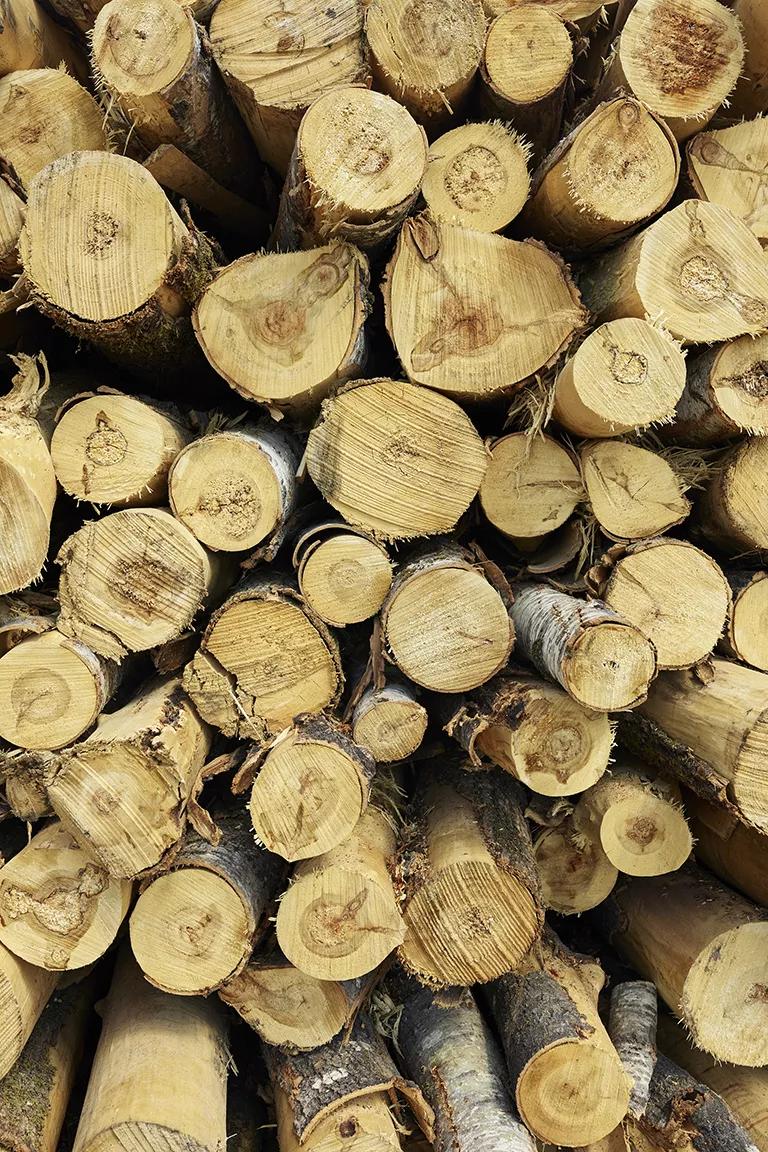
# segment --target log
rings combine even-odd
[[[604,973],[595,960],[568,951],[550,931],[514,971],[493,982],[488,989],[489,1004],[502,1041],[519,1114],[530,1131],[542,1142],[582,1147],[606,1137],[622,1120],[628,1108],[630,1085],[619,1058],[600,1019],[597,1009],[598,996],[604,982]]]
[[[764,246],[768,241],[768,214],[764,201],[762,170],[768,153],[768,128],[761,117],[731,126],[699,133],[687,145],[687,174],[694,192],[701,199],[728,208],[741,218]]]
[[[466,401],[491,400],[517,391],[532,375],[552,365],[586,323],[586,315],[566,265],[536,241],[520,242],[451,225],[422,215],[406,221],[400,233],[383,288],[388,329],[408,378]]]
[[[6,0],[0,24],[0,77],[16,71],[43,68],[57,68],[63,64],[72,73],[82,79],[86,79],[88,70],[84,58],[78,50],[72,38],[48,14],[36,0]]]
[[[366,747],[377,763],[391,763],[406,759],[415,753],[423,741],[428,726],[428,714],[426,708],[419,701],[415,689],[404,681],[388,680],[382,688],[370,687],[362,695],[356,705],[351,720],[353,738],[357,744]]]
[[[83,968],[99,959],[112,944],[128,911],[133,888],[129,881],[111,878],[104,867],[90,856],[57,821],[36,834],[29,843],[0,869],[0,942],[17,956],[29,963],[55,972]]]
[[[198,341],[213,368],[244,398],[303,419],[312,419],[333,385],[361,374],[366,354],[364,323],[370,308],[368,292],[368,266],[365,257],[349,244],[333,242],[321,248],[301,253],[247,255],[220,271],[203,294],[192,316]]]
[[[408,679],[430,690],[438,692],[465,692],[482,685],[506,664],[513,645],[515,632],[510,618],[508,601],[490,582],[480,566],[473,564],[471,557],[456,547],[424,550],[398,570],[381,612],[382,635],[391,659]]]
[[[529,165],[530,149],[524,139],[499,121],[464,124],[438,137],[430,147],[427,168],[422,185],[422,195],[431,216],[464,227],[486,232],[499,232],[506,228],[519,214],[528,197],[530,188]]]
[[[746,52],[740,75],[728,101],[728,116],[735,119],[748,119],[763,114],[768,108],[768,62],[766,56],[766,37],[768,30],[765,7],[757,0],[733,0],[732,7],[739,21]]]
[[[381,92],[351,86],[333,88],[312,103],[301,121],[282,194],[272,244],[281,249],[314,248],[335,239],[347,241],[366,251],[380,248],[396,234],[416,201],[427,164],[427,141],[423,130],[403,106]]]
[[[228,1059],[225,1023],[216,999],[172,997],[153,988],[144,979],[126,947],[120,956],[103,1011],[103,1025],[74,1144],[74,1152],[91,1152],[111,1145],[140,1143],[151,1148],[182,1147],[202,1152],[215,1152],[226,1145],[226,1090]]]
[[[748,437],[732,449],[718,461],[718,467],[697,503],[696,516],[703,533],[714,546],[732,555],[768,548],[768,494],[763,483],[768,457],[768,437]]]
[[[0,277],[13,277],[20,270],[20,260],[18,247],[20,234],[23,226],[26,208],[23,201],[4,179],[0,179]]]
[[[190,425],[177,407],[115,392],[107,391],[76,398],[65,409],[58,420],[51,441],[51,455],[58,480],[63,489],[76,499],[125,507],[164,503],[168,493],[168,474],[171,464],[191,438]]]
[[[69,73],[58,68],[15,71],[0,80],[0,154],[4,170],[12,172],[20,187],[24,189],[38,172],[48,164],[72,151],[106,150],[107,142],[103,121],[104,114],[93,97]]]
[[[297,447],[290,433],[269,421],[263,424],[239,426],[208,434],[183,447],[173,462],[168,477],[168,497],[173,513],[203,545],[215,551],[242,552],[277,538],[295,508],[298,494],[296,476],[298,461]]]
[[[570,818],[566,818],[559,826],[544,829],[534,842],[534,855],[541,885],[542,897],[545,907],[562,915],[576,915],[596,907],[610,895],[618,879],[618,871],[607,857],[600,843],[587,833],[577,833]]]
[[[368,803],[377,763],[369,751],[353,741],[346,726],[330,717],[320,715],[300,718],[278,736],[271,745],[254,749],[246,758],[240,773],[256,774],[248,804],[252,825],[257,837],[267,849],[290,861],[312,858],[334,849],[351,836]]]
[[[543,674],[558,682],[578,704],[596,711],[608,712],[635,707],[646,699],[650,685],[656,674],[656,656],[654,647],[638,628],[599,600],[583,601],[543,585],[525,584],[518,587],[511,611],[517,642],[517,650]]]
[[[53,972],[31,965],[0,945],[0,1079],[6,1076],[16,1064],[47,1002],[56,988],[58,977]]]
[[[87,33],[92,27],[98,13],[108,0],[50,0],[49,7],[57,14],[82,33]]]
[[[481,61],[478,89],[478,104],[485,118],[506,121],[531,144],[533,161],[538,163],[558,140],[563,119],[566,95],[573,65],[573,48],[567,28],[558,15],[542,7],[514,6],[495,18],[489,28]]]
[[[269,0],[219,0],[210,22],[210,41],[215,60],[264,161],[284,176],[288,167],[299,124],[308,106],[327,90],[338,85],[366,83],[369,75],[364,56],[362,34],[363,10],[359,0],[341,0],[330,10],[322,0],[313,0],[290,12],[275,12]]]
[[[334,1108],[316,1124],[312,1133],[300,1145],[294,1130],[293,1114],[288,1096],[278,1085],[273,1084],[272,1089],[276,1114],[277,1142],[279,1152],[324,1152],[331,1149],[372,1149],[376,1152],[401,1152],[399,1129],[391,1113],[390,1097],[384,1093],[370,1093]]]
[[[389,817],[376,805],[369,805],[348,839],[321,856],[299,862],[295,869],[292,883],[281,898],[276,919],[277,940],[284,954],[300,971],[320,980],[351,980],[372,973],[403,940],[405,930],[387,865],[395,850],[395,836]]]
[[[736,820],[721,808],[714,806],[691,792],[685,792],[685,806],[695,840],[695,853],[697,860],[723,881],[762,907],[768,907],[768,836]]]
[[[588,32],[593,25],[603,6],[610,8],[610,4],[605,6],[597,0],[547,0],[546,7],[565,22],[574,25],[582,32]],[[530,6],[539,6],[539,0],[510,0],[487,0],[483,0],[483,5],[488,17],[495,18],[508,10]]]
[[[270,575],[249,577],[211,617],[196,654],[184,671],[184,686],[202,717],[228,735],[258,741],[278,733],[302,713],[319,712],[336,704],[344,684],[337,643],[327,627],[312,613],[288,579],[273,571]]]
[[[217,844],[211,844],[189,828],[167,871],[152,879],[142,891],[130,917],[130,937],[133,954],[147,980],[162,991],[179,995],[207,995],[243,970],[255,946],[267,930],[268,918],[285,878],[285,866],[276,856],[255,847],[246,810],[234,806],[214,812],[220,838]]]
[[[93,734],[61,755],[61,768],[48,788],[49,800],[64,826],[85,849],[105,865],[111,877],[131,878],[156,865],[183,835],[188,806],[210,745],[211,734],[182,692],[179,679],[151,681],[132,701],[113,713],[103,716]]]
[[[477,494],[487,465],[487,454],[474,425],[454,401],[413,384],[378,378],[350,386],[325,403],[319,421],[309,435],[306,458],[309,475],[325,499],[351,524],[370,532],[382,540],[405,539],[450,531]]]
[[[18,819],[30,824],[53,814],[47,790],[59,767],[58,754],[49,751],[29,752],[25,750],[13,750],[2,757],[1,768],[5,797],[11,811]]]
[[[591,914],[616,950],[645,978],[652,980],[665,1003],[683,1021],[695,1044],[718,1059],[756,1068],[767,1062],[768,1039],[764,1030],[765,947],[768,925],[765,911],[724,886],[691,863],[679,870],[663,877],[635,878],[616,888],[605,904]]]
[[[328,521],[307,529],[299,538],[293,551],[293,562],[302,594],[315,613],[329,625],[340,627],[365,621],[378,613],[391,587],[393,576],[393,566],[386,550],[372,535],[350,527],[341,521]]]
[[[215,256],[207,239],[182,221],[155,180],[141,165],[128,158],[104,152],[74,152],[45,167],[29,184],[26,222],[19,245],[33,300],[37,308],[76,338],[86,340],[116,362],[151,377],[184,375],[199,356],[189,321],[189,310],[212,276]],[[57,235],[57,245],[50,245],[50,235]]]
[[[539,934],[543,918],[530,834],[524,819],[520,785],[502,772],[467,774],[456,768],[442,765],[419,784],[407,836],[403,843],[396,874],[407,934],[398,951],[401,964],[425,985],[435,988],[488,982],[518,964]]]
[[[726,569],[725,574],[731,589],[733,601],[729,619],[720,645],[723,652],[732,657],[764,672],[768,671],[768,638],[763,623],[768,611],[768,571],[741,571],[734,569]]]
[[[685,495],[683,482],[663,455],[621,440],[600,440],[582,445],[579,452],[583,481],[592,514],[605,535],[614,540],[628,542],[655,537],[682,523],[690,515],[691,505]]]
[[[609,1034],[624,1067],[632,1083],[628,1113],[634,1120],[643,1116],[648,1105],[652,1079],[657,1059],[656,1040],[658,1009],[656,988],[651,982],[634,980],[616,984],[611,991],[609,1025]]]
[[[550,436],[533,436],[519,431],[502,437],[490,445],[490,460],[479,491],[480,506],[490,523],[504,535],[526,549],[563,525],[585,497],[579,471],[572,454]]]
[[[768,335],[747,335],[696,353],[688,358],[686,386],[678,404],[673,422],[659,431],[663,439],[674,443],[698,447],[719,446],[745,434],[763,435],[768,433]]]
[[[213,179],[210,175],[173,144],[161,144],[144,160],[144,166],[165,189],[173,192],[212,215],[224,234],[241,240],[246,237],[250,247],[255,247],[257,240],[266,239],[270,220],[265,210],[226,188]]]
[[[599,438],[616,436],[653,424],[665,424],[672,420],[686,384],[686,363],[681,348],[663,330],[642,319],[630,317],[601,324],[583,341],[558,374],[555,385],[553,416],[566,430],[580,437]]]

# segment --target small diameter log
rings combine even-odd
[[[616,549],[618,555],[604,557],[605,569],[598,565],[598,594],[605,603],[636,626],[656,647],[658,669],[677,669],[692,666],[707,657],[718,642],[729,616],[731,598],[728,583],[721,569],[709,555],[685,541],[666,537]]]
[[[171,463],[191,438],[191,430],[178,409],[119,393],[104,392],[77,399],[60,416],[51,440],[51,455],[58,480],[64,490],[77,499],[99,504],[130,506],[161,503],[167,499],[168,473]]]
[[[478,99],[483,115],[507,122],[531,144],[534,159],[537,163],[559,139],[566,93],[573,63],[573,48],[568,30],[559,16],[543,7],[515,6],[497,17],[489,28],[481,61]]]
[[[289,12],[276,12],[270,0],[220,0],[210,21],[210,38],[214,58],[263,159],[284,176],[288,168],[299,124],[308,106],[328,89],[341,85],[367,82],[369,73],[364,57],[362,32],[363,10],[359,0],[341,0],[331,11],[322,0],[312,0]]]
[[[0,941],[17,956],[38,967],[58,971],[82,968],[97,961],[112,944],[127,913],[132,894],[130,881],[111,878],[102,864],[93,859],[59,823],[53,823],[35,835],[26,846],[0,869]]]
[[[531,198],[521,221],[530,232],[552,246],[576,252],[584,252],[606,246],[631,233],[660,212],[673,195],[680,175],[680,158],[677,143],[665,123],[634,98],[622,97],[600,105],[555,148],[535,174]]]
[[[197,338],[211,365],[241,397],[310,420],[334,385],[361,374],[366,354],[364,323],[369,311],[368,266],[365,257],[349,244],[334,241],[325,247],[305,252],[246,256],[220,271],[201,298],[192,316]]]
[[[734,119],[748,119],[759,116],[768,109],[768,56],[765,51],[768,40],[768,12],[760,0],[733,0],[732,7],[739,21],[746,52],[740,76],[728,100],[727,116]]]
[[[662,877],[635,878],[618,887],[594,915],[614,947],[637,971],[655,984],[662,999],[684,1023],[695,1044],[719,1059],[753,1067],[768,1063],[768,1036],[765,1029],[765,961],[768,924],[765,912],[690,863],[678,871]]]
[[[686,792],[685,805],[695,840],[695,853],[697,860],[727,884],[763,907],[768,907],[768,836],[736,820],[721,808],[714,806],[692,793]]]
[[[461,400],[489,400],[518,390],[530,376],[552,364],[567,348],[587,317],[565,263],[535,241],[520,242],[436,221],[423,214],[404,222],[383,288],[387,326],[407,376],[416,383],[443,391]]]
[[[344,682],[336,641],[325,625],[308,608],[294,586],[276,573],[269,577],[251,577],[212,615],[196,654],[184,671],[184,686],[202,717],[226,734],[259,742],[285,728],[301,713],[321,712],[338,701]]]
[[[627,542],[657,536],[683,522],[690,515],[691,505],[685,495],[681,479],[662,455],[621,440],[602,440],[584,444],[579,451],[583,481],[592,514],[602,530],[611,539]]]
[[[577,832],[570,817],[557,826],[544,829],[534,842],[534,855],[541,885],[543,903],[546,908],[563,915],[575,915],[597,906],[610,895],[618,878],[618,871],[608,859],[599,842],[589,835]]]
[[[763,245],[768,244],[768,209],[765,203],[763,167],[768,156],[768,126],[762,117],[728,127],[700,133],[689,142],[687,148],[687,173],[693,189],[699,198],[728,208],[742,219]]]
[[[95,345],[110,358],[155,379],[169,373],[181,376],[196,360],[197,351],[189,319],[190,308],[212,276],[214,253],[202,234],[187,228],[147,169],[126,157],[104,152],[74,152],[45,167],[29,184],[27,216],[20,247],[35,306],[72,335]],[[51,246],[50,235],[56,234],[58,244]]]
[[[72,39],[56,21],[52,19],[37,0],[5,0],[0,28],[0,77],[16,71],[44,68],[57,68],[63,63],[71,73],[83,79],[87,78],[88,72],[86,62]]]
[[[609,1026],[609,1034],[624,1067],[632,1082],[629,1106],[629,1116],[637,1118],[644,1114],[649,1101],[651,1083],[657,1059],[656,1038],[658,1011],[657,993],[654,985],[646,981],[628,981],[614,986],[611,992]]]
[[[351,722],[354,742],[367,748],[377,763],[390,763],[409,758],[420,746],[426,733],[428,722],[428,711],[418,700],[415,690],[405,682],[391,681],[379,689],[372,687],[366,690],[355,707]]]
[[[757,435],[768,435],[768,334],[756,336],[747,335],[709,349],[701,350],[688,358],[686,387],[679,401],[673,422],[659,431],[664,440],[684,445],[709,447],[735,439],[745,432]]]
[[[730,554],[739,554],[768,548],[768,490],[763,482],[768,464],[768,437],[749,436],[718,462],[718,468],[697,504],[696,515],[703,533],[714,546]]]
[[[20,259],[18,247],[20,234],[23,226],[26,208],[22,200],[4,179],[0,179],[0,278],[12,277],[20,270]]]
[[[527,548],[564,524],[585,496],[578,467],[572,455],[554,439],[544,436],[532,437],[526,433],[511,433],[490,444],[491,457],[479,491],[480,506],[491,524],[506,536]]]
[[[107,143],[104,125],[104,114],[93,97],[67,72],[58,67],[14,72],[0,80],[0,154],[4,169],[12,171],[21,188],[25,188],[36,174],[49,163],[73,151],[106,149]]]
[[[272,240],[274,246],[283,249],[310,248],[338,239],[353,243],[363,250],[372,250],[386,243],[399,229],[417,199],[427,164],[427,141],[423,130],[403,106],[384,94],[359,87],[339,87],[320,96],[307,110],[299,127]]]
[[[768,671],[768,571],[739,571],[726,569],[725,573],[732,591],[733,603],[730,615],[721,644],[723,651],[732,657],[762,671]]]
[[[262,425],[244,425],[209,434],[188,444],[174,460],[168,476],[169,503],[174,514],[202,544],[215,551],[232,552],[248,550],[276,537],[296,506],[298,454],[292,436],[268,420]]]
[[[173,144],[160,144],[144,161],[144,166],[165,189],[175,193],[197,207],[202,208],[212,216],[221,232],[229,240],[241,241],[246,238],[249,247],[256,247],[259,240],[266,237],[270,223],[267,211],[223,186]]]
[[[112,0],[103,7],[96,18],[91,41],[95,79],[132,122],[140,141],[149,151],[164,143],[173,143],[224,186],[245,191],[254,185],[255,153],[246,130],[231,101],[189,7],[174,0]]]
[[[141,1145],[150,1148],[184,1148],[194,1152],[218,1152],[226,1143],[226,1089],[229,1055],[226,1045],[226,1027],[221,1007],[216,999],[172,997],[153,988],[144,978],[126,947],[118,962],[103,1013],[102,1029],[74,1144],[75,1152],[92,1152],[109,1147]]]
[[[578,834],[599,840],[608,859],[620,872],[635,876],[655,876],[674,871],[683,865],[692,851],[692,837],[683,811],[679,785],[637,762],[622,755],[619,765],[578,798],[573,814],[573,825]]]
[[[410,4],[400,0],[372,0],[365,10],[365,35],[375,86],[405,106],[416,120],[425,126],[431,135],[443,130],[464,106],[469,96],[481,58],[485,33],[485,18],[480,0],[452,0],[446,5],[437,0],[418,0]]]
[[[58,754],[49,751],[31,752],[23,750],[14,750],[4,755],[1,765],[4,792],[11,811],[17,818],[29,824],[53,814],[47,790],[60,766]]]
[[[379,611],[390,589],[393,576],[393,566],[385,548],[372,536],[340,522],[329,522],[310,529],[301,535],[294,550],[293,561],[302,594],[315,613],[329,625],[342,627],[369,619]]]
[[[603,97],[620,89],[629,90],[654,113],[665,120],[678,141],[684,141],[703,128],[736,85],[744,59],[744,46],[737,17],[716,0],[637,0],[629,14],[599,90]]]
[[[130,918],[130,936],[133,953],[146,978],[163,991],[180,995],[206,995],[242,970],[267,927],[272,905],[285,879],[285,866],[277,857],[255,846],[246,810],[239,808],[214,814],[220,835],[219,844],[211,844],[189,829],[168,871],[153,879],[141,893]]]
[[[122,708],[102,718],[93,734],[62,755],[61,769],[49,787],[49,798],[57,815],[82,846],[106,866],[111,876],[129,879],[156,865],[164,854],[177,843],[183,833],[188,808],[210,744],[210,733],[182,692],[179,680],[151,681],[136,698]]]
[[[656,674],[656,654],[652,643],[631,623],[600,601],[584,601],[541,584],[520,585],[511,609],[519,652],[545,675],[557,681],[578,704],[597,711],[608,712],[635,707],[646,699],[649,687]]]
[[[460,226],[486,232],[499,232],[518,216],[529,195],[530,181],[528,166],[530,150],[524,139],[501,122],[497,121],[465,124],[437,138],[429,149],[427,170],[422,185],[422,194],[431,216]]]
[[[487,464],[487,453],[473,423],[456,403],[432,391],[399,381],[380,379],[354,384],[325,403],[319,421],[310,433],[307,448],[308,473],[326,500],[352,525],[365,529],[385,541],[439,534],[451,530],[478,492]]]
[[[595,960],[568,951],[549,931],[515,970],[492,983],[488,991],[490,1007],[504,1047],[519,1114],[530,1131],[542,1142],[580,1148],[600,1140],[615,1128],[625,1116],[629,1101],[630,1083],[598,1014],[597,1001],[605,976]]]
[[[400,1129],[391,1112],[391,1100],[388,1093],[371,1093],[355,1098],[352,1102],[333,1107],[313,1128],[312,1133],[299,1143],[294,1130],[294,1119],[288,1095],[275,1083],[272,1087],[276,1115],[277,1145],[280,1152],[328,1152],[345,1149],[353,1152],[357,1149],[374,1152],[402,1152]],[[422,1152],[424,1145],[419,1145],[418,1152]]]
[[[448,766],[419,789],[414,808],[412,829],[402,848],[398,876],[407,933],[398,953],[403,966],[423,983],[434,988],[488,982],[518,964],[540,932],[543,916],[530,835],[523,814],[520,786],[508,776],[497,771],[472,775]]]
[[[674,338],[690,343],[724,341],[746,334],[757,335],[768,326],[768,270],[759,240],[731,210],[699,200],[685,200],[637,235],[586,268],[579,284],[586,304],[600,322],[632,316],[661,323]],[[728,11],[715,0],[710,1],[724,12]]]
[[[598,327],[583,341],[558,374],[555,387],[553,417],[567,430],[581,437],[613,437],[651,424],[666,423],[672,419],[686,383],[686,362],[680,346],[661,329],[641,319],[631,317],[612,321]]]
[[[49,5],[50,9],[81,32],[86,33],[91,29],[98,13],[108,0],[50,0]]]
[[[5,1077],[15,1065],[25,1046],[46,1004],[56,987],[58,977],[55,973],[28,963],[0,945],[0,1078]]]
[[[371,972],[403,941],[405,929],[387,866],[395,851],[395,836],[388,816],[375,805],[369,805],[348,839],[323,855],[298,863],[293,875],[293,881],[281,898],[276,920],[277,939],[281,949],[290,962],[307,975],[323,980],[351,980]]]

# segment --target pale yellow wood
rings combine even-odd
[[[18,247],[19,239],[25,216],[25,206],[23,201],[5,180],[0,179],[0,276],[12,276],[19,270],[20,262]]]
[[[618,878],[618,870],[607,857],[599,841],[590,836],[577,834],[569,818],[563,824],[544,830],[534,843],[534,852],[542,889],[542,897],[546,907],[559,914],[573,915],[595,908],[610,895]]]
[[[768,547],[768,491],[764,482],[768,460],[768,437],[747,437],[722,459],[700,502],[698,512],[703,532],[715,546],[730,553],[739,555]]]
[[[88,71],[85,58],[62,27],[52,19],[37,0],[5,0],[2,24],[0,28],[0,77],[15,71],[42,68],[57,68],[63,64],[74,74],[83,79],[87,78]]]
[[[300,1145],[294,1132],[293,1115],[288,1098],[279,1086],[274,1086],[274,1091],[279,1152],[372,1152],[399,1152],[402,1147],[398,1128],[393,1117],[388,1096],[383,1093],[370,1093],[333,1109],[313,1129],[310,1135]]]
[[[663,457],[646,449],[618,440],[603,440],[584,445],[579,452],[584,484],[593,515],[606,535],[618,540],[631,540],[655,536],[682,522],[689,514],[691,505],[683,493],[681,481]]]
[[[768,120],[760,118],[728,127],[700,133],[689,142],[687,149],[688,172],[696,194],[707,201],[722,205],[738,215],[764,245],[768,244]]]
[[[695,840],[696,859],[726,883],[764,908],[768,907],[768,835],[731,818],[724,827],[722,809],[716,809],[689,791],[684,799]]]
[[[579,24],[583,21],[592,21],[604,5],[600,0],[545,0],[543,5],[541,0],[484,0],[484,7],[488,17],[496,17],[507,11],[529,6],[543,6],[565,21]]]
[[[373,540],[350,531],[337,530],[326,534],[320,540],[310,541],[299,562],[298,577],[300,588],[305,598],[317,615],[327,623],[339,627],[364,621],[375,615],[382,606],[392,584],[393,566],[385,550]]]
[[[407,758],[419,748],[425,735],[428,722],[428,712],[418,700],[413,689],[405,683],[392,682],[379,689],[371,687],[362,696],[356,706],[352,719],[353,736],[356,742],[367,748],[377,762],[388,763]]]
[[[725,343],[701,350],[688,358],[686,387],[678,403],[674,420],[670,426],[660,429],[661,438],[680,445],[710,447],[731,441],[745,431],[757,435],[764,435],[768,428],[768,334],[746,335]]]
[[[0,944],[0,1077],[4,1076],[11,1070],[23,1049],[39,1017],[56,986],[58,978],[55,973],[32,965],[19,958]]]
[[[500,121],[465,124],[446,133],[436,139],[429,150],[427,170],[422,185],[422,195],[431,214],[450,223],[482,231],[499,232],[517,217],[526,201],[530,190],[529,163],[530,149],[521,137]]]
[[[570,453],[552,438],[543,436],[532,437],[523,433],[512,433],[491,444],[491,458],[480,488],[479,498],[482,509],[489,521],[500,531],[512,539],[538,539],[563,525],[584,497],[584,493],[578,467]]]
[[[768,671],[768,573],[761,571],[756,573],[753,581],[740,591],[734,593],[733,605],[724,640],[725,650],[738,659],[764,672]]]
[[[768,10],[760,0],[733,0],[732,7],[739,21],[746,52],[741,72],[735,88],[729,96],[727,114],[734,119],[750,118],[764,113],[768,107]]]

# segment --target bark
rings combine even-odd
[[[688,357],[686,386],[678,402],[673,422],[659,431],[664,441],[694,447],[710,448],[726,444],[740,437],[746,432],[757,435],[763,434],[768,428],[768,362],[768,338],[745,336],[724,344],[702,350]]]
[[[609,1034],[624,1067],[632,1083],[629,1105],[629,1116],[638,1120],[645,1112],[648,1105],[651,1083],[657,1059],[656,1042],[657,1010],[657,995],[655,985],[645,981],[630,981],[616,985],[612,988],[610,1007]]]

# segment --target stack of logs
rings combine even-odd
[[[305,0],[1,0],[0,26],[0,1148],[16,1152],[110,1152],[121,1147],[202,1152],[531,1152],[550,1146],[612,1152],[768,1152],[768,503],[768,3],[754,0]]]

